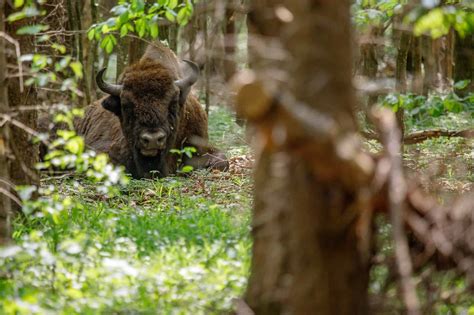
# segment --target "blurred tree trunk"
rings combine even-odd
[[[471,80],[469,86],[465,89],[460,92],[463,93],[474,92],[474,34],[472,34],[465,37],[466,38],[456,37],[455,59],[454,80],[456,81],[467,80]]]
[[[396,88],[397,92],[402,93],[407,93],[407,61],[408,55],[411,45],[412,38],[412,34],[407,31],[401,30],[398,31],[397,46],[396,71],[395,75],[396,83]],[[403,139],[405,131],[404,124],[404,108],[399,108],[396,114],[398,125],[400,129],[401,133],[401,139]]]
[[[235,55],[237,43],[236,38],[236,25],[235,8],[237,4],[235,0],[227,2],[226,6],[225,16],[224,39],[224,54],[225,52],[224,61],[224,77],[226,81],[229,81],[231,77],[235,74],[236,68]]]
[[[87,69],[88,64],[87,55],[88,53],[87,40],[83,34],[82,30],[83,22],[83,17],[87,19],[85,4],[83,0],[66,0],[68,23],[68,30],[73,32],[71,38],[71,48],[72,56],[77,60]],[[84,93],[84,97],[80,100],[82,101],[82,106],[86,106],[90,103],[91,99],[90,89],[89,88],[90,84],[88,83],[89,77],[84,76],[84,79],[79,81],[79,89]],[[91,5],[86,5],[88,9]]]
[[[9,148],[9,124],[0,125],[0,246],[8,243],[11,238],[11,228],[10,224],[11,212],[11,201],[7,192],[10,192],[9,160],[8,156]],[[6,47],[6,40],[0,36],[0,114],[5,114],[9,113],[8,95],[8,91],[6,83],[7,68]],[[0,32],[5,32],[5,18],[4,14],[5,10],[5,0],[0,0]]]
[[[452,87],[454,70],[454,59],[455,37],[455,33],[454,29],[450,29],[449,33],[438,40],[440,41],[441,54],[437,54],[440,58],[439,68],[442,80],[442,86],[444,89],[448,89]]]
[[[325,176],[324,170],[337,170],[340,165],[324,147],[333,140],[320,138],[308,125],[321,126],[332,120],[345,135],[356,132],[354,109],[355,102],[351,80],[350,1],[302,0],[263,0],[254,2],[248,17],[253,37],[264,41],[257,45],[265,48],[265,55],[256,54],[255,40],[251,42],[252,64],[261,85],[269,97],[263,104],[270,107],[256,125],[259,146],[255,176],[255,198],[252,227],[253,241],[252,269],[245,300],[255,314],[317,314],[321,315],[368,314],[368,267],[357,247],[356,226],[358,211],[355,188],[344,184],[345,179],[356,186],[354,177]],[[247,98],[239,99],[239,105],[258,112],[258,94],[250,93]],[[285,72],[285,76],[270,76],[281,71]],[[273,104],[286,104],[275,108]],[[279,59],[271,56],[285,56]]]
[[[209,24],[208,19],[206,13],[200,18],[202,33],[203,31],[204,51],[204,90],[205,110],[208,116],[209,115],[210,101],[210,86],[211,64],[211,60],[210,56],[211,50],[208,29]]]
[[[361,75],[365,77],[371,81],[375,81],[377,78],[378,69],[377,48],[377,42],[382,35],[383,37],[383,29],[379,27],[372,27],[368,33],[364,37],[363,41],[360,46],[360,62],[359,64],[361,69],[360,71]],[[377,101],[379,95],[368,95],[367,102],[363,111],[366,117],[366,121],[370,124],[370,119],[367,118],[370,111]]]
[[[435,42],[430,36],[422,36],[422,54],[424,71],[423,90],[423,94],[426,95],[437,87],[437,69],[436,56],[437,52]]]
[[[412,41],[412,52],[413,74],[413,78],[412,91],[417,94],[423,94],[423,82],[422,59],[422,37],[414,37]]]

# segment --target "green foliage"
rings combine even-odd
[[[430,118],[434,118],[451,113],[459,113],[463,112],[474,117],[474,94],[469,94],[463,98],[454,92],[449,92],[451,93],[441,94],[433,93],[428,96],[412,94],[399,94],[393,93],[386,96],[382,101],[382,105],[389,107],[395,112],[403,108],[408,115],[408,119],[412,120],[412,124],[420,123]],[[464,89],[469,83],[469,81],[460,81],[454,85],[459,89]]]
[[[48,54],[42,53],[23,54],[20,58],[20,63],[29,63],[29,72],[22,75],[29,77],[25,82],[26,85],[33,85],[39,87],[43,87],[51,85],[59,88],[60,91],[70,91],[72,98],[81,93],[78,89],[78,81],[83,78],[83,71],[81,63],[74,60],[70,55],[66,54],[66,47],[60,43],[51,42],[51,38],[49,35],[42,33],[48,30],[49,26],[45,24],[29,24],[16,30],[18,35],[25,35],[34,36],[36,43],[45,46],[50,46],[52,51]],[[19,10],[6,17],[10,23],[25,19],[41,17],[47,13],[40,7],[47,1],[39,0],[30,0],[26,1],[20,0],[16,0],[13,5]]]
[[[426,33],[430,34],[434,38],[438,38],[447,34],[452,27],[458,32],[461,37],[463,37],[474,32],[474,12],[470,10],[453,6],[442,6],[444,7],[435,8],[427,11],[422,9],[416,10],[408,17],[408,20],[414,21],[414,35],[419,36]]]
[[[159,23],[166,20],[172,23],[176,22],[180,25],[186,25],[193,13],[193,4],[191,0],[180,1],[176,0],[158,0],[150,2],[142,0],[121,0],[117,6],[113,7],[111,11],[112,17],[105,21],[91,26],[87,33],[89,40],[96,40],[100,41],[100,47],[108,53],[112,53],[117,44],[117,36],[124,37],[131,33],[133,33],[141,38],[149,37],[156,40],[159,34]]]
[[[197,151],[195,147],[185,147],[181,149],[171,149],[169,153],[174,154],[178,156],[178,162],[177,160],[178,166],[182,165],[184,156],[188,158],[192,158],[192,157]],[[184,165],[179,171],[178,169],[178,173],[188,173],[192,171],[193,171],[193,167],[190,165]]]
[[[372,26],[382,26],[390,20],[396,12],[400,11],[402,7],[407,1],[393,0],[357,0],[353,7],[353,18],[355,22],[359,27]]]
[[[468,0],[463,1],[459,0],[446,1],[444,5],[440,5],[440,0],[423,0],[419,5],[415,5],[406,17],[404,21],[408,26],[413,24],[413,30],[415,35],[429,34],[434,38],[438,38],[447,34],[452,27],[463,37],[474,32],[474,5],[472,1]],[[376,26],[380,27],[388,24],[396,13],[401,13],[404,6],[410,2],[403,0],[357,0],[353,6],[353,18],[357,26],[362,29],[368,26]]]
[[[82,114],[81,110],[61,112],[54,120],[63,126],[43,167],[52,165],[76,168],[75,175],[43,178],[41,188],[25,187],[20,191],[24,205],[24,216],[16,220],[14,232],[15,245],[0,249],[0,268],[5,276],[0,278],[0,314],[110,314],[114,313],[167,314],[223,314],[232,308],[232,299],[243,295],[249,270],[251,241],[249,234],[251,195],[251,176],[222,174],[218,177],[205,171],[196,171],[185,177],[170,177],[159,180],[129,180],[124,177],[122,170],[107,163],[106,159],[87,151],[76,134],[68,129],[74,118]],[[211,138],[216,139],[228,128],[234,127],[230,112],[211,111],[210,123],[221,127],[211,133]],[[182,154],[192,154],[193,149],[185,149]],[[34,192],[37,198],[30,200]]]

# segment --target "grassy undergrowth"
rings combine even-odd
[[[212,173],[205,171],[194,172],[188,177],[171,177],[159,180],[133,180],[112,198],[97,192],[95,184],[75,176],[43,177],[42,187],[56,186],[60,194],[56,209],[49,209],[54,215],[42,214],[16,220],[14,234],[17,244],[0,253],[0,263],[3,273],[0,279],[0,313],[7,314],[220,314],[232,308],[232,300],[242,295],[248,276],[251,243],[249,233],[251,194],[251,177],[248,170],[243,173]],[[210,126],[212,142],[233,156],[248,153],[248,148],[243,140],[243,131],[233,123],[231,114],[223,109],[214,109],[211,115]]]
[[[43,177],[42,188],[55,187],[59,192],[53,207],[49,206],[42,212],[17,219],[14,224],[15,245],[0,252],[0,314],[222,314],[232,309],[232,300],[241,296],[244,291],[249,271],[251,241],[250,237],[251,177],[249,168],[223,173],[217,172],[197,171],[185,176],[176,176],[158,180],[132,180],[116,194],[109,196],[97,191],[97,185],[79,176]],[[460,186],[472,190],[473,176],[473,144],[469,140],[439,138],[406,148],[405,161],[409,168],[428,177],[437,160],[444,165],[426,188],[431,191],[458,191]],[[243,129],[234,124],[232,116],[226,109],[216,108],[210,113],[210,130],[212,143],[227,152],[230,158],[250,153]],[[388,275],[388,267],[380,266],[373,269],[370,292],[378,295]],[[445,128],[467,127],[471,123],[461,116],[441,118],[436,123]],[[462,286],[462,282],[449,275],[436,275],[435,282],[447,289]],[[390,253],[390,226],[386,223],[380,224],[383,254]],[[465,310],[469,301],[454,307],[441,302],[439,314],[446,314],[445,309]],[[397,305],[395,286],[387,296]],[[376,143],[370,147],[375,150],[380,148]]]

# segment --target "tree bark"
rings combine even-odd
[[[407,59],[410,48],[411,41],[413,36],[409,32],[405,31],[399,31],[398,50],[397,55],[395,80],[396,78],[396,86],[397,92],[402,93],[407,93]],[[403,139],[405,133],[404,118],[404,108],[399,108],[396,114],[397,120],[401,133],[401,139]]]
[[[226,81],[229,81],[231,77],[235,74],[236,70],[235,54],[237,45],[236,36],[235,6],[236,6],[235,1],[228,1],[226,8],[225,16],[224,39],[224,50],[225,54],[224,59],[224,77]]]
[[[463,94],[467,94],[469,92],[474,92],[474,34],[466,35],[465,39],[458,36],[456,39],[455,62],[454,77],[455,81],[467,80],[471,81],[467,88],[459,92]]]
[[[8,154],[9,150],[8,146],[9,142],[9,127],[7,123],[2,126],[0,123],[0,246],[8,243],[11,238],[11,226],[10,222],[11,218],[11,201],[8,195],[10,188],[8,184],[10,182],[9,169],[9,163]],[[6,114],[9,112],[8,95],[8,91],[6,83],[6,72],[7,66],[6,49],[6,42],[4,38],[0,37],[0,114]],[[5,18],[4,14],[5,10],[5,0],[0,0],[0,32],[5,32]]]
[[[32,143],[31,135],[23,128],[15,126],[10,129],[10,138],[15,140],[10,142],[10,147],[12,154],[12,159],[10,162],[10,177],[14,185],[32,185],[39,186],[39,175],[34,165],[39,161],[39,149],[38,145]],[[15,112],[16,107],[27,105],[35,105],[36,101],[36,91],[34,87],[25,85],[23,93],[20,89],[20,84],[18,78],[11,78],[7,80],[8,98],[10,111]],[[29,53],[35,51],[34,40],[31,36],[20,35],[16,35],[16,30],[20,27],[26,25],[28,22],[24,20],[6,25],[6,32],[18,41],[22,52]],[[26,127],[34,130],[36,129],[37,113],[34,111],[16,111],[17,115],[14,118]],[[7,61],[12,64],[17,64],[17,56],[8,56]],[[7,16],[15,11],[7,4],[5,12]],[[19,210],[18,205],[14,209]]]
[[[138,61],[142,56],[145,50],[145,43],[142,39],[135,37],[129,37],[130,43],[129,41],[128,52],[128,65],[131,65]]]
[[[355,100],[351,86],[351,53],[349,1],[301,0],[268,0],[254,2],[249,17],[255,41],[251,40],[252,64],[263,87],[257,90],[270,97],[258,97],[258,93],[250,93],[247,98],[242,88],[238,95],[239,107],[247,108],[246,116],[257,126],[258,153],[255,177],[255,199],[252,228],[254,242],[251,274],[245,301],[256,314],[368,314],[368,265],[357,245],[356,224],[359,208],[355,186],[347,182],[352,179],[329,175],[326,171],[338,169],[338,163],[325,148],[330,140],[308,130],[334,124],[346,135],[356,132],[354,109]],[[270,108],[258,121],[255,116],[266,107]],[[258,53],[257,44],[265,47],[266,57]],[[269,74],[285,71],[284,80]],[[284,110],[272,109],[277,102]],[[285,56],[278,61],[275,56]]]
[[[423,92],[423,83],[422,60],[422,37],[414,37],[412,41],[412,50],[413,74],[413,78],[412,91],[417,94],[421,95]]]
[[[424,95],[428,95],[429,92],[437,88],[437,74],[436,57],[437,51],[436,47],[435,42],[430,36],[422,36],[422,55],[424,61],[423,63],[424,69],[423,92]]]

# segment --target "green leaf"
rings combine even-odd
[[[120,37],[125,37],[128,33],[128,28],[126,24],[125,24],[121,26],[120,31]]]
[[[95,28],[92,28],[88,31],[87,36],[90,41],[92,41],[94,39],[95,33]]]
[[[66,47],[63,45],[55,43],[54,42],[51,46],[51,48],[52,48],[62,54],[65,54],[66,52]]]
[[[114,46],[113,42],[111,41],[109,41],[106,46],[105,48],[107,53],[109,54],[112,53]]]
[[[21,28],[17,30],[17,34],[20,35],[33,35],[45,30],[49,29],[49,26],[47,25],[35,24],[37,25],[30,25],[22,27]]]
[[[22,19],[26,17],[26,15],[24,11],[20,11],[12,14],[8,16],[7,21],[10,22],[14,22]]]
[[[169,0],[168,6],[167,7],[172,10],[177,7],[178,3],[178,0]]]
[[[153,39],[157,38],[159,34],[159,30],[158,25],[157,23],[154,23],[150,25],[150,34]]]
[[[182,166],[181,172],[183,173],[187,173],[192,172],[194,168],[192,166],[188,165],[187,165],[183,167]]]
[[[83,77],[83,68],[81,63],[77,61],[75,61],[70,63],[70,67],[73,71],[76,77],[80,79]]]
[[[454,84],[454,88],[458,90],[461,90],[466,88],[471,82],[471,80],[461,80],[463,81],[459,81]]]
[[[15,0],[14,2],[14,6],[15,8],[19,8],[24,5],[24,0]]]
[[[177,15],[177,22],[181,25],[186,25],[189,21],[190,16],[188,8],[184,7],[180,9]]]
[[[84,140],[81,138],[83,137],[74,137],[67,141],[67,142],[64,148],[73,154],[77,155],[82,153],[84,149]]]
[[[175,22],[176,18],[175,17],[175,12],[171,11],[172,10],[168,10],[165,12],[165,16],[169,21],[174,22]]]

